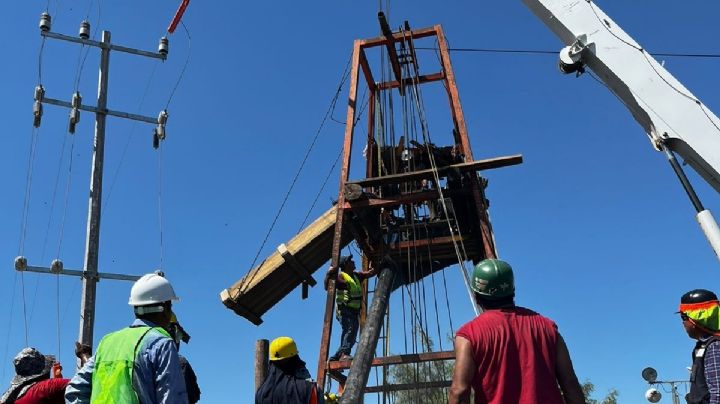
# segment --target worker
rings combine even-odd
[[[190,404],[196,404],[200,399],[201,391],[197,382],[197,377],[192,367],[186,357],[178,353],[178,356],[188,396],[188,400]],[[170,323],[169,332],[173,339],[179,352],[181,342],[188,344],[191,337],[183,327],[179,323],[175,314],[173,314]]]
[[[42,354],[35,348],[30,347],[22,349],[15,357],[14,362],[15,374],[8,389],[0,398],[0,403],[5,404],[64,404],[64,391],[70,379],[62,378],[61,368],[52,356],[46,356]]]
[[[455,340],[456,359],[449,396],[449,403],[469,403],[471,387],[474,392],[475,403],[498,404],[502,403],[585,404],[584,396],[573,368],[567,347],[553,321],[531,310],[514,305],[515,290],[513,270],[508,263],[497,259],[487,259],[477,264],[474,269],[471,286],[477,304],[482,308],[483,312],[458,330]]]
[[[325,402],[322,390],[312,379],[304,361],[300,358],[295,341],[289,337],[283,336],[275,339],[271,342],[269,349],[269,367],[268,374],[256,393],[255,404],[324,404]]]
[[[690,390],[686,397],[687,403],[692,404],[720,403],[720,373],[718,369],[720,365],[720,344],[715,343],[720,339],[720,303],[715,293],[704,289],[694,289],[682,295],[679,308],[679,312],[685,330],[690,338],[697,340],[692,356],[692,365],[690,377]]]
[[[331,267],[327,273],[325,279],[325,287],[327,291],[330,279],[336,279],[336,301],[337,305],[336,316],[341,325],[342,330],[341,335],[341,344],[336,353],[328,359],[332,361],[345,360],[352,360],[351,352],[357,336],[359,328],[359,317],[362,300],[362,287],[361,282],[366,279],[375,275],[378,272],[370,265],[367,271],[355,271],[356,267],[351,254],[347,256],[342,256],[339,260],[338,265],[341,270],[339,274],[336,268]]]
[[[144,404],[188,404],[188,399],[185,384],[179,362],[177,348],[168,331],[172,314],[172,301],[179,300],[172,286],[160,271],[140,277],[132,287],[129,300],[136,318],[130,327],[105,335],[100,342],[95,354],[71,380],[66,390],[65,397],[67,404],[103,403],[110,402]]]

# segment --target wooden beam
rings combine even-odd
[[[443,176],[447,171],[457,169],[462,172],[471,171],[477,171],[515,165],[522,163],[522,155],[508,156],[456,164],[438,168],[438,175]],[[424,179],[432,179],[434,175],[432,168],[406,173],[389,175],[381,177],[368,178],[350,182],[352,184],[357,184],[365,187],[399,183]]]

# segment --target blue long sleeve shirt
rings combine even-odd
[[[717,343],[710,343],[706,348],[704,363],[704,374],[710,395],[709,404],[720,404],[720,343],[716,342]]]
[[[179,361],[177,349],[173,340],[155,332],[150,332],[145,336],[134,364],[133,381],[133,388],[137,394],[140,404],[184,404],[188,403],[186,388]],[[94,356],[77,373],[71,380],[65,392],[65,404],[89,404],[92,390],[92,377],[94,369]],[[143,326],[156,327],[156,325],[146,320],[136,319],[130,327],[136,327]]]

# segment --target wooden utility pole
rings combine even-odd
[[[267,376],[269,363],[269,341],[266,339],[260,339],[256,341],[255,356],[255,392],[259,389],[262,384]]]
[[[155,134],[161,141],[164,137],[167,112],[163,111],[155,118],[115,111],[107,110],[110,52],[112,50],[164,60],[167,58],[168,48],[167,38],[161,38],[158,53],[139,50],[111,44],[111,34],[107,31],[102,31],[102,38],[100,42],[89,39],[89,22],[82,21],[79,38],[51,32],[50,15],[43,13],[40,23],[42,37],[61,40],[99,48],[101,53],[99,70],[97,104],[95,107],[83,105],[78,92],[73,97],[73,102],[68,102],[45,97],[45,91],[40,82],[35,98],[36,104],[50,104],[71,109],[70,133],[74,133],[75,124],[79,121],[79,111],[83,110],[95,113],[95,127],[86,239],[83,270],[65,270],[60,260],[54,260],[50,268],[33,266],[28,266],[26,257],[16,257],[15,270],[78,276],[82,278],[82,293],[79,336],[79,341],[83,344],[92,346],[95,315],[96,289],[97,283],[101,278],[133,281],[139,279],[139,276],[103,273],[98,272],[101,209],[106,119],[108,115],[149,123],[157,125]],[[36,118],[35,125],[39,126],[43,108],[36,108]]]

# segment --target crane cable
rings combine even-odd
[[[235,289],[238,294],[243,292],[245,288],[253,281],[259,272],[260,267],[254,267],[258,259],[284,208],[311,153],[316,143],[318,138],[331,114],[344,85],[350,74],[351,56],[348,60],[344,70],[339,84],[327,110],[302,160],[298,169],[295,174],[279,208],[250,266],[250,273],[240,281],[240,285]]]
[[[417,66],[415,63],[415,74],[411,76],[411,85],[413,98],[417,106],[424,141],[429,149],[430,142],[429,133],[423,111],[424,111],[423,104],[420,93],[418,80],[419,72],[417,72]],[[474,303],[471,290],[469,277],[464,261],[468,258],[464,248],[464,242],[460,240],[463,245],[462,249],[465,257],[461,256],[461,251],[455,236],[455,232],[449,220],[448,225],[453,242],[454,249],[459,263],[467,291],[470,298],[471,304],[476,315],[479,314],[478,306]],[[436,182],[441,204],[446,217],[449,218],[447,206],[439,180],[439,176],[433,153],[428,153],[429,158],[435,182]],[[408,36],[405,32],[405,30],[401,28],[404,37],[409,38],[410,41],[413,41],[412,32]]]

